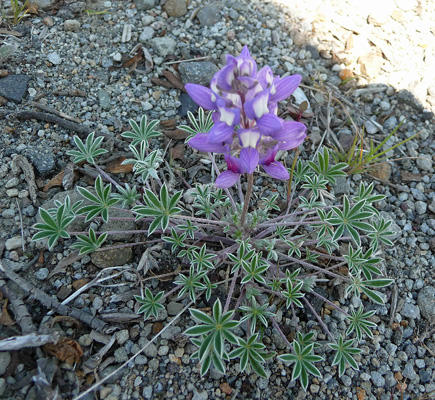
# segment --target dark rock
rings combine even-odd
[[[312,59],[319,59],[320,57],[319,51],[314,46],[310,45],[306,45],[306,50],[310,52],[311,54]]]
[[[13,101],[19,104],[23,99],[26,93],[27,89],[27,85],[31,78],[26,75],[10,75],[6,77],[1,79],[0,80],[0,96]]]
[[[422,106],[419,102],[414,96],[413,94],[406,90],[401,90],[397,95],[397,100],[398,98],[399,102],[404,103],[409,105],[418,111],[423,111],[423,107]]]
[[[212,26],[219,22],[221,19],[221,15],[219,9],[216,5],[212,4],[205,6],[201,8],[197,15],[197,17],[202,27],[203,26]]]
[[[35,148],[27,148],[23,153],[29,160],[37,171],[42,176],[46,176],[53,172],[55,168],[55,161],[53,153],[47,149],[39,148],[33,147]]]
[[[422,121],[430,120],[434,118],[434,114],[433,112],[429,112],[425,111],[426,112],[423,112],[421,117]]]
[[[181,75],[184,84],[189,83],[193,83],[208,86],[215,73],[218,72],[218,68],[211,62],[206,61],[204,62],[197,62],[181,63],[179,66],[179,71]]]
[[[187,112],[189,111],[193,113],[198,109],[198,105],[194,102],[188,94],[181,94],[179,98],[179,99],[181,103],[180,107],[178,109],[178,114],[182,117],[183,117],[187,116]]]

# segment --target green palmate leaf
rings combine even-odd
[[[281,355],[277,357],[282,361],[295,364],[292,373],[292,380],[299,379],[304,390],[307,389],[309,381],[309,374],[317,377],[321,377],[320,371],[314,365],[315,362],[323,361],[322,357],[313,354],[314,347],[314,343],[307,343],[312,338],[305,338],[301,341],[299,336],[297,340],[293,341],[292,346],[293,353]]]
[[[372,240],[370,241],[374,251],[378,248],[381,243],[390,246],[394,244],[388,237],[395,233],[389,230],[392,223],[392,220],[387,221],[383,218],[381,218],[373,223],[373,231],[368,233],[368,237]]]
[[[335,178],[342,176],[348,176],[343,170],[349,166],[345,163],[339,163],[329,168],[329,153],[327,148],[323,148],[323,152],[318,152],[317,163],[310,161],[309,160],[308,165],[314,173],[318,175],[321,179],[325,179],[332,184],[336,183]]]
[[[148,154],[147,147],[146,143],[142,141],[138,150],[135,146],[131,145],[129,147],[133,154],[135,158],[133,159],[127,159],[122,162],[122,165],[133,165],[133,172],[137,175],[141,175],[143,182],[144,182],[150,177],[155,179],[159,179],[157,171],[161,163],[163,162],[162,153],[160,150],[155,150]]]
[[[266,197],[261,198],[260,206],[264,208],[266,212],[270,210],[280,211],[280,209],[278,205],[277,204],[276,205],[279,194],[275,194],[268,198],[264,198]]]
[[[159,120],[153,120],[148,123],[146,115],[143,115],[139,125],[132,119],[129,120],[129,123],[133,131],[127,131],[121,134],[122,137],[132,139],[132,147],[142,143],[147,147],[149,146],[149,140],[155,137],[160,135],[161,133],[155,130],[156,126],[159,124]]]
[[[190,220],[186,220],[184,224],[177,225],[177,228],[186,232],[187,236],[188,236],[193,239],[194,239],[195,232],[199,230],[199,228],[193,225],[191,221]]]
[[[176,206],[182,193],[181,191],[177,192],[171,197],[169,196],[166,184],[163,184],[160,190],[160,200],[151,190],[145,189],[144,198],[146,206],[136,206],[132,209],[136,214],[136,221],[144,217],[152,217],[153,219],[148,229],[148,235],[150,235],[160,226],[163,231],[165,231],[169,224],[170,217],[180,213],[181,209]]]
[[[81,207],[78,211],[79,214],[86,214],[85,223],[91,220],[101,214],[103,221],[107,223],[109,218],[109,208],[117,203],[116,199],[111,198],[111,192],[112,184],[104,185],[101,176],[98,176],[95,182],[95,195],[85,188],[79,187],[78,188],[79,193],[85,198],[94,204],[86,206]]]
[[[336,207],[331,207],[335,215],[328,220],[329,223],[337,226],[332,240],[338,240],[343,234],[346,229],[350,234],[354,242],[359,246],[361,245],[361,240],[357,229],[365,231],[372,231],[373,227],[369,224],[361,220],[373,217],[373,213],[368,211],[363,211],[366,202],[365,200],[361,200],[352,207],[350,205],[349,199],[344,195],[343,204],[343,209],[341,210]]]
[[[259,334],[257,333],[251,336],[246,341],[238,337],[238,343],[239,347],[231,352],[229,355],[230,359],[236,358],[240,358],[240,369],[242,373],[246,368],[251,368],[258,376],[267,377],[266,373],[262,364],[265,360],[265,345],[259,341]]]
[[[219,368],[225,369],[222,359],[228,359],[228,356],[224,350],[225,342],[227,341],[233,344],[238,344],[238,337],[231,331],[239,325],[239,322],[232,319],[235,311],[222,312],[222,306],[219,299],[214,304],[212,310],[212,317],[199,310],[189,309],[193,318],[201,324],[185,330],[185,334],[189,336],[200,336],[200,338],[192,341],[200,349],[191,357],[199,358],[201,364],[201,374],[204,375],[208,370],[213,362],[214,365],[219,364]]]
[[[344,257],[348,263],[349,269],[351,273],[355,275],[359,272],[363,272],[362,273],[366,279],[372,279],[372,274],[381,275],[382,272],[375,266],[383,260],[378,257],[372,257],[374,252],[374,248],[370,248],[365,254],[361,249],[354,250],[352,246],[349,246],[347,255],[344,255]]]
[[[144,313],[144,319],[147,320],[150,316],[154,316],[154,319],[158,317],[159,310],[165,308],[161,301],[163,297],[164,293],[163,291],[159,292],[155,297],[152,293],[148,288],[145,288],[145,296],[143,297],[135,295],[135,300],[142,304],[138,310],[138,314]]]
[[[355,274],[351,274],[351,284],[347,287],[346,291],[346,295],[353,291],[356,296],[360,296],[360,293],[364,293],[368,297],[374,302],[380,304],[384,304],[384,300],[381,294],[370,288],[380,288],[389,286],[393,281],[392,279],[385,279],[363,280],[359,272]]]
[[[314,173],[310,172],[310,168],[308,165],[304,165],[300,160],[298,160],[293,175],[295,185],[299,185],[301,182],[306,181],[306,177],[309,175],[314,175],[312,174]]]
[[[140,195],[137,191],[137,190],[136,186],[131,187],[127,184],[125,184],[125,188],[119,187],[116,189],[120,192],[118,193],[112,193],[111,197],[114,199],[124,207],[129,207],[133,205],[139,200],[140,196]]]
[[[292,283],[291,279],[287,279],[286,284],[287,290],[283,291],[282,290],[282,294],[286,300],[286,307],[288,308],[293,304],[297,306],[298,307],[303,308],[303,305],[299,299],[300,299],[305,296],[299,291],[303,288],[303,283],[304,282],[300,281],[296,283]]]
[[[38,223],[33,227],[39,231],[32,237],[32,241],[48,238],[48,246],[51,250],[60,238],[68,239],[71,235],[65,230],[74,220],[75,216],[70,214],[70,211],[68,211],[65,204],[62,204],[56,211],[55,215],[52,215],[44,209],[40,208],[39,213],[43,223]]]
[[[190,254],[191,260],[191,264],[196,267],[198,271],[202,271],[212,269],[214,269],[214,264],[212,260],[217,256],[213,254],[207,254],[206,244],[204,244],[199,251],[193,250]]]
[[[350,335],[350,333],[355,332],[358,341],[361,341],[363,333],[367,334],[368,337],[372,339],[373,335],[370,328],[376,328],[377,325],[367,319],[371,317],[377,312],[375,310],[369,311],[364,313],[363,306],[359,306],[361,307],[356,311],[352,311],[351,314],[346,318],[351,322],[346,332],[346,335]]]
[[[328,181],[320,176],[321,175],[315,175],[311,176],[307,175],[305,178],[305,182],[307,182],[302,185],[302,188],[311,190],[316,200],[319,197],[321,192],[322,193],[327,192],[327,187]]]
[[[187,237],[187,233],[178,234],[175,228],[171,228],[171,236],[169,237],[161,237],[164,241],[172,244],[171,251],[173,252],[179,247],[185,247],[184,241]]]
[[[251,306],[244,306],[240,307],[240,311],[244,312],[246,314],[240,319],[240,323],[250,320],[250,331],[252,336],[254,334],[258,323],[259,322],[266,327],[268,326],[267,318],[273,317],[275,314],[271,312],[267,311],[268,304],[258,305],[255,299],[255,297],[251,297]]]
[[[241,267],[245,269],[249,267],[251,260],[255,253],[255,251],[250,244],[248,240],[243,241],[237,240],[239,247],[236,254],[232,254],[228,253],[227,255],[230,261],[234,263],[231,273],[233,273]]]
[[[338,365],[339,371],[339,378],[343,375],[346,369],[346,365],[348,365],[355,370],[359,369],[358,365],[354,359],[352,355],[359,354],[363,350],[353,347],[353,339],[348,340],[344,341],[343,337],[340,336],[337,343],[330,343],[328,344],[336,353],[334,357],[332,365]]]
[[[79,254],[87,254],[92,252],[101,247],[107,237],[107,232],[102,234],[98,237],[95,232],[91,227],[88,236],[84,235],[77,235],[78,241],[71,246],[73,248],[79,250]]]
[[[263,275],[269,268],[269,264],[265,260],[261,258],[262,254],[261,252],[254,255],[251,259],[249,263],[243,264],[243,269],[245,270],[246,274],[240,283],[245,284],[251,281],[256,281],[265,285],[266,281]]]
[[[184,294],[188,293],[191,300],[194,302],[196,301],[197,292],[204,290],[207,288],[201,281],[207,272],[205,271],[198,272],[192,265],[190,269],[188,277],[183,274],[179,274],[178,279],[174,281],[174,284],[181,286],[181,289],[178,295],[178,298],[181,298]]]
[[[198,119],[196,119],[192,112],[188,111],[187,116],[190,123],[192,127],[186,125],[182,125],[177,128],[188,133],[189,135],[184,142],[186,143],[198,133],[208,133],[214,124],[212,118],[213,112],[210,112],[206,115],[203,108],[199,106],[198,113]]]
[[[72,150],[67,152],[67,154],[73,156],[75,163],[79,163],[83,161],[86,161],[91,164],[95,164],[95,158],[107,152],[107,150],[99,148],[103,140],[103,137],[94,138],[95,134],[96,133],[92,132],[88,136],[85,143],[76,135],[72,138],[79,150]]]
[[[203,278],[204,284],[206,288],[206,292],[205,296],[207,301],[209,301],[211,297],[212,293],[213,290],[217,288],[218,285],[211,282],[207,275],[206,274]]]

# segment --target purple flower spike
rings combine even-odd
[[[186,90],[189,95],[198,105],[207,110],[216,110],[217,108],[214,102],[214,100],[216,97],[211,90],[201,85],[188,83],[184,86]]]
[[[240,163],[244,171],[249,174],[252,174],[258,165],[259,159],[259,154],[258,152],[255,148],[249,147],[245,148],[243,148],[240,153]]]
[[[275,76],[268,65],[258,71],[256,62],[245,45],[239,57],[227,55],[225,66],[215,74],[210,83],[210,89],[194,84],[186,84],[186,90],[195,102],[205,109],[215,111],[212,116],[214,127],[207,133],[199,133],[187,143],[197,150],[208,152],[223,153],[229,169],[220,174],[216,181],[216,187],[227,188],[235,184],[243,173],[252,174],[260,164],[271,177],[282,180],[289,179],[288,170],[274,158],[278,151],[294,149],[304,141],[306,128],[302,123],[284,120],[278,117],[278,102],[287,98],[295,91],[302,79],[299,74],[282,78]]]
[[[296,89],[299,85],[303,77],[299,75],[293,75],[281,79],[277,79],[270,91],[271,96],[270,97],[270,102],[278,102],[283,100],[289,97]]]

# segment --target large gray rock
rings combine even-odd
[[[143,11],[148,10],[156,6],[157,4],[157,0],[135,0],[136,8],[139,11]]]
[[[27,87],[28,83],[31,78],[26,75],[10,75],[6,77],[1,79],[0,80],[0,96],[17,103],[20,103],[23,99],[27,91]]]
[[[218,72],[217,66],[211,62],[207,61],[202,62],[198,62],[194,62],[182,63],[179,66],[179,71],[181,75],[184,84],[189,83],[193,83],[208,86],[215,73]]]
[[[435,288],[431,286],[425,286],[419,293],[417,301],[422,315],[425,318],[429,321],[433,322],[435,319]]]
[[[32,147],[28,147],[24,150],[22,154],[30,161],[38,173],[42,176],[46,176],[52,173],[56,167],[54,155],[51,149],[43,147],[37,146]]]
[[[135,225],[134,220],[118,220],[112,219],[113,217],[118,218],[124,218],[132,215],[125,212],[119,210],[110,210],[109,217],[110,215],[109,221],[103,224],[99,230],[100,232],[115,231],[131,231],[135,230]],[[111,234],[110,237],[111,240],[122,241],[131,239],[134,234],[118,233],[116,234]]]
[[[169,55],[174,53],[177,44],[175,40],[171,38],[167,37],[157,37],[152,40],[152,43],[153,49],[157,55],[164,58],[165,57]]]
[[[221,16],[220,11],[218,6],[214,4],[210,4],[205,6],[201,8],[197,15],[197,17],[200,22],[201,26],[212,26],[221,21]]]

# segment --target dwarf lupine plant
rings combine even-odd
[[[288,186],[289,170],[276,157],[303,144],[306,128],[302,123],[278,118],[278,103],[291,95],[301,81],[301,76],[276,77],[268,66],[259,69],[245,46],[239,57],[228,56],[226,65],[214,77],[209,88],[188,83],[186,90],[201,107],[197,119],[191,112],[188,117],[193,127],[181,126],[189,135],[186,144],[202,153],[209,153],[214,183],[196,185],[185,191],[176,189],[167,176],[172,173],[159,168],[165,156],[159,149],[152,149],[151,139],[157,135],[157,121],[147,122],[145,116],[139,125],[131,121],[132,131],[122,135],[130,140],[133,158],[126,160],[141,183],[138,187],[130,183],[121,186],[96,164],[95,157],[104,153],[100,139],[90,135],[84,144],[78,137],[74,139],[78,149],[70,152],[77,162],[86,162],[94,166],[100,175],[93,190],[78,188],[85,202],[72,205],[69,198],[49,210],[40,210],[40,219],[34,239],[47,239],[51,249],[59,239],[67,240],[74,234],[78,240],[73,246],[82,253],[105,250],[102,243],[109,240],[112,232],[71,232],[68,228],[76,217],[96,224],[110,220],[110,210],[115,206],[138,224],[136,233],[162,239],[169,250],[189,268],[177,274],[170,292],[146,290],[136,299],[145,318],[156,318],[167,296],[177,294],[178,298],[193,302],[197,306],[190,309],[191,325],[185,332],[197,349],[192,358],[198,360],[201,376],[213,367],[223,374],[234,358],[240,363],[240,370],[266,377],[268,360],[274,357],[292,366],[292,379],[298,379],[305,390],[311,375],[321,377],[321,362],[327,359],[319,352],[335,352],[332,362],[341,377],[347,367],[359,369],[354,356],[359,353],[358,343],[372,336],[374,305],[384,303],[384,296],[378,290],[391,284],[392,280],[383,277],[379,252],[382,246],[392,244],[388,237],[390,223],[381,217],[375,205],[383,196],[375,194],[373,185],[361,185],[353,195],[345,196],[340,205],[329,190],[339,176],[345,176],[346,163],[331,165],[327,148],[320,151],[314,161],[293,163],[292,184]],[[263,176],[276,185],[293,188],[284,198],[277,192],[254,186],[257,177]],[[347,324],[341,332],[328,328],[330,308],[344,314]],[[273,341],[263,339],[274,334],[280,335],[288,349],[277,354]],[[335,300],[324,297],[325,292],[332,296],[336,286],[342,286],[344,295]],[[314,301],[326,305],[325,315],[314,305]],[[282,312],[282,322],[278,322],[276,314]]]

